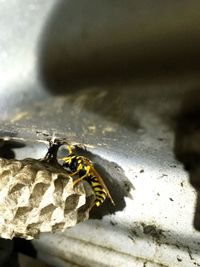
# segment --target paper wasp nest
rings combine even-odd
[[[64,231],[66,228],[74,226],[75,224],[88,218],[88,214],[94,200],[94,196],[90,187],[81,182],[76,188],[73,188],[73,179],[59,166],[54,167],[49,164],[39,160],[27,159],[19,161],[17,160],[8,160],[0,158],[0,237],[11,239],[16,236],[28,239],[37,238],[40,232],[47,232]]]

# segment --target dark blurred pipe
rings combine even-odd
[[[146,0],[134,1],[130,0],[120,1],[92,1],[86,0],[70,1],[59,1],[53,9],[42,32],[39,47],[40,53],[39,58],[40,77],[47,86],[46,87],[54,93],[65,92],[75,87],[79,88],[81,87],[99,83],[115,82],[124,79],[144,79],[144,76],[151,77],[156,77],[162,74],[169,74],[173,75],[179,73],[199,71],[200,67],[200,18],[199,13],[200,5],[200,1],[158,1],[154,2]]]

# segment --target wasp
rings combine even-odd
[[[67,146],[69,153],[70,154],[66,157],[62,158],[64,162],[62,166],[67,169],[70,173],[71,176],[77,176],[78,178],[74,181],[74,185],[75,185],[84,179],[85,180],[90,184],[93,190],[96,197],[96,201],[95,202],[96,206],[100,206],[105,200],[108,197],[113,205],[115,205],[115,204],[110,194],[108,189],[100,175],[93,166],[92,162],[87,158],[83,156],[74,154],[71,146]]]

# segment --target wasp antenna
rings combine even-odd
[[[72,146],[68,145],[67,144],[67,148],[69,152],[69,154],[72,154]]]
[[[69,157],[62,157],[64,158],[59,158],[59,160],[65,161],[69,160]]]
[[[80,143],[74,145],[74,147],[78,149],[80,149],[87,150],[87,146],[82,144],[78,144]]]
[[[87,146],[83,144],[81,145],[79,145],[79,147],[85,150],[87,150]]]

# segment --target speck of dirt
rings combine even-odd
[[[129,239],[131,239],[135,244],[135,239],[130,235],[128,235]]]
[[[182,181],[180,185],[181,185],[182,188],[183,186],[183,182]]]
[[[178,166],[174,165],[169,166],[172,168],[176,168]]]
[[[160,193],[157,193],[157,196],[160,196]]]
[[[188,246],[188,253],[191,260],[195,260],[194,259],[190,250]]]
[[[119,166],[115,165],[114,167],[117,171],[121,171],[121,168]]]
[[[130,188],[131,189],[128,183],[126,182],[124,182],[124,187],[127,192],[130,192]]]
[[[132,237],[134,236],[135,237],[139,237],[139,236],[136,230],[134,229],[133,228],[130,232]]]
[[[182,260],[178,254],[177,256],[177,261],[179,262],[183,261]]]
[[[49,136],[49,134],[41,131],[36,131],[36,134],[41,134],[45,137]]]
[[[170,201],[175,201],[171,198],[169,198]]]
[[[141,168],[140,173],[144,173],[144,170],[142,169]]]
[[[110,224],[114,226],[118,224],[117,223],[112,221],[111,219]]]
[[[196,263],[198,262],[193,262],[194,265],[199,266],[200,266],[200,264]]]
[[[166,236],[162,233],[164,232],[163,230],[158,228],[154,225],[148,225],[142,224],[143,230],[143,232],[144,234],[152,236],[153,238],[160,239],[161,237],[165,237]]]

